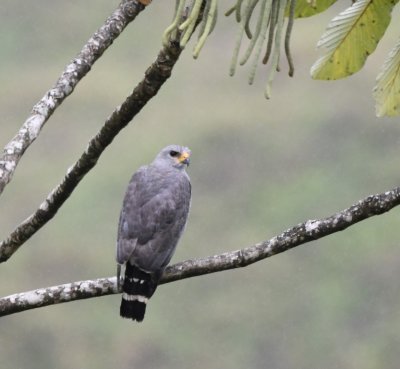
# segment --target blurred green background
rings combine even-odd
[[[308,70],[318,55],[315,45],[330,18],[350,4],[343,0],[327,12],[295,23],[292,45],[296,68],[295,79],[287,78],[285,61],[274,83],[272,101],[265,101],[263,94],[267,71],[260,67],[254,87],[247,86],[247,67],[240,68],[234,79],[227,75],[237,27],[232,20],[221,15],[232,3],[222,0],[219,22],[197,61],[192,60],[190,44],[166,85],[127,128],[122,131],[53,220],[22,247],[12,259],[0,266],[1,296],[72,281],[108,276],[115,274],[114,252],[118,217],[124,191],[132,172],[148,161],[164,146],[173,142],[191,147],[193,155],[189,171],[194,189],[190,221],[173,261],[204,256],[241,248],[269,238],[302,221],[330,215],[369,195],[399,186],[400,120],[375,118],[371,91],[381,63],[398,37],[394,24],[361,73],[336,83],[311,81]],[[399,208],[389,213],[366,221],[347,230],[298,248],[243,269],[194,278],[161,286],[150,302],[145,321],[138,325],[119,318],[120,295],[85,300],[28,311],[0,319],[0,368],[142,368],[269,368],[274,369],[399,368],[400,290]],[[114,108],[130,93],[160,49],[162,32],[171,21],[173,2],[154,0],[103,56],[64,104],[58,109],[24,157],[0,200],[0,231],[2,239],[33,212],[83,150]],[[36,1],[2,0],[0,15],[1,148],[15,135],[34,105],[53,84],[66,65],[119,2],[107,0]]]

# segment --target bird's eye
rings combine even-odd
[[[171,157],[175,157],[179,155],[179,152],[172,150],[169,152],[169,154]]]

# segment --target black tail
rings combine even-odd
[[[126,265],[125,276],[122,289],[123,290],[120,311],[120,317],[127,318],[141,322],[144,318],[147,301],[153,294],[157,287],[157,280],[155,280],[154,275],[145,272],[127,262]]]

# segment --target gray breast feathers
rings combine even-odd
[[[184,171],[170,170],[161,173],[151,166],[147,166],[139,169],[133,176],[130,182],[124,199],[120,217],[117,244],[117,263],[122,264],[128,261],[146,271],[157,271],[164,268],[170,260],[186,223],[190,205],[191,187],[189,179]]]

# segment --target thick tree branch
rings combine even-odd
[[[170,77],[172,69],[179,57],[182,50],[177,42],[170,42],[169,46],[163,48],[159,53],[156,60],[147,70],[144,78],[120,106],[115,109],[96,136],[91,139],[87,148],[78,160],[67,172],[62,182],[55,188],[51,192],[37,210],[17,227],[7,238],[0,243],[0,262],[6,261],[20,246],[53,217],[81,180],[95,165],[101,154],[119,132],[123,128],[136,116],[150,99],[155,96],[166,80]]]
[[[90,70],[93,65],[102,55],[105,51],[121,33],[128,24],[135,19],[138,14],[146,7],[138,1],[134,0],[123,0],[118,7],[105,22],[103,26],[98,29],[83,47],[79,54],[66,67],[52,89],[51,88],[33,108],[31,114],[27,119],[17,134],[5,147],[0,162],[0,195],[5,187],[11,180],[18,163],[25,151],[33,142],[37,137],[45,123],[60,104],[71,94],[78,83]]]
[[[188,260],[169,266],[162,277],[161,283],[167,283],[183,279],[226,270],[244,267],[274,255],[311,241],[316,240],[345,229],[365,219],[388,211],[400,204],[400,187],[384,193],[369,196],[346,209],[323,219],[306,221],[285,231],[272,239],[238,250],[200,259]],[[8,296],[0,299],[0,316],[8,315],[30,309],[76,300],[119,293],[117,289],[116,277],[93,280],[82,281],[25,292]]]

